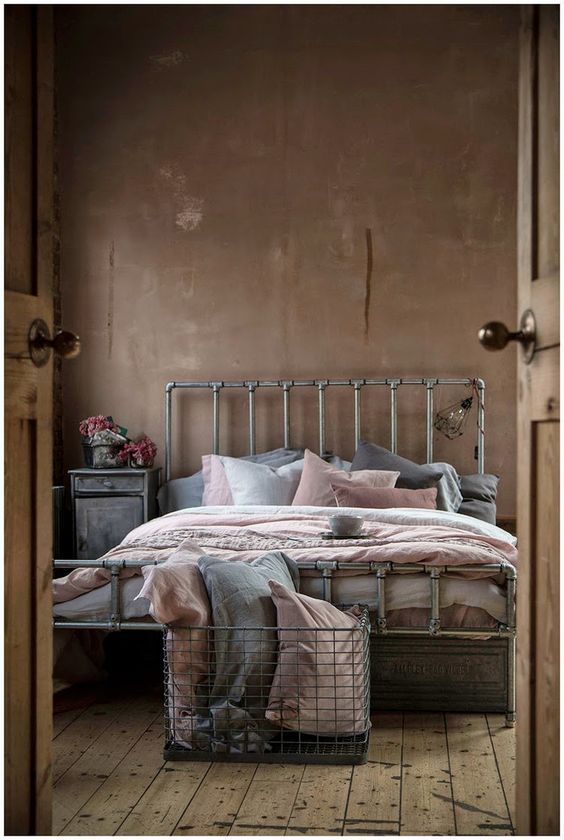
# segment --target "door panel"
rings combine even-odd
[[[51,8],[19,5],[5,7],[5,104],[5,562],[5,834],[51,834],[52,639],[51,622],[51,588],[52,362],[37,369],[30,359],[27,337],[33,319],[42,318],[52,329],[53,219],[53,40]]]
[[[559,31],[557,9],[542,5],[538,7],[533,20],[537,38],[536,73],[536,89],[537,137],[535,157],[537,189],[535,194],[537,241],[535,249],[537,264],[533,271],[534,277],[543,277],[558,273],[559,269],[559,94],[558,74],[559,54]]]
[[[6,160],[5,183],[5,201],[9,209],[5,221],[5,237],[10,246],[6,251],[5,260],[6,288],[31,294],[35,292],[35,273],[33,269],[34,255],[28,244],[34,239],[35,140],[33,104],[35,87],[34,70],[36,50],[37,18],[32,8],[25,14],[17,6],[5,6],[5,61],[7,73],[5,83],[5,98],[7,117],[5,127],[5,150]]]
[[[559,789],[555,775],[559,762],[559,732],[557,711],[559,707],[559,609],[560,576],[559,571],[559,530],[557,501],[559,490],[559,422],[539,422],[534,425],[533,457],[536,473],[537,498],[535,503],[536,521],[535,547],[536,569],[536,591],[534,599],[538,607],[535,618],[535,647],[536,651],[534,704],[535,708],[536,728],[533,738],[541,751],[536,769],[536,818],[540,824],[538,833],[554,835],[559,833],[558,808]]]
[[[559,658],[558,636],[559,528],[558,452],[559,424],[559,254],[558,61],[559,37],[558,6],[523,6],[520,51],[520,78],[518,244],[518,291],[519,313],[532,308],[537,324],[537,349],[530,364],[525,364],[521,350],[518,371],[518,511],[519,567],[517,610],[517,830],[520,835],[559,834],[559,708],[558,704]]]

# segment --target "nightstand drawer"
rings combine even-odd
[[[75,476],[75,495],[98,493],[124,492],[143,492],[145,480],[143,473],[138,476],[126,475],[120,475],[110,476],[107,473],[99,476]]]
[[[76,498],[75,504],[76,551],[78,559],[96,559],[115,546],[132,530],[144,522],[143,501],[142,496],[124,497],[108,497],[90,498]]]

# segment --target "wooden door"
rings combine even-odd
[[[523,7],[520,53],[519,196],[518,211],[518,292],[519,314],[530,308],[536,319],[536,350],[530,364],[525,363],[523,350],[519,350],[518,377],[518,531],[520,555],[517,614],[517,825],[519,835],[559,835],[559,311],[559,6]]]
[[[40,317],[52,330],[53,218],[53,40],[51,8],[19,5],[5,7],[5,485],[5,835],[51,834],[52,637],[51,611],[52,360],[42,367],[35,367],[30,358],[28,335],[32,322]]]

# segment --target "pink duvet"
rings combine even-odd
[[[153,520],[132,531],[120,545],[106,554],[103,559],[146,559],[148,564],[159,564],[159,568],[124,569],[123,576],[143,573],[146,580],[151,579],[151,598],[145,589],[139,595],[149,598],[152,604],[151,614],[159,621],[189,622],[194,604],[183,600],[177,599],[171,613],[165,593],[172,593],[178,582],[177,574],[167,583],[172,567],[179,563],[191,565],[203,553],[249,562],[267,551],[281,550],[298,563],[328,560],[345,564],[352,561],[392,562],[396,564],[449,565],[479,565],[506,562],[516,565],[517,552],[514,546],[502,539],[441,525],[406,525],[367,521],[364,528],[365,538],[336,542],[321,539],[320,533],[328,528],[325,516],[291,513],[266,514],[246,513],[239,508],[235,513],[209,514],[182,512]],[[76,569],[65,577],[53,581],[54,603],[66,601],[108,582],[110,573],[104,569]],[[465,574],[474,577],[482,576],[480,571]],[[303,570],[304,575],[316,575],[314,571]],[[351,574],[362,573],[352,569]]]

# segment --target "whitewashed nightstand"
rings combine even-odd
[[[159,484],[160,468],[139,469],[125,468],[103,470],[83,468],[69,471],[72,503],[74,555],[76,559],[95,559],[117,545],[131,530],[158,515],[156,496]]]

